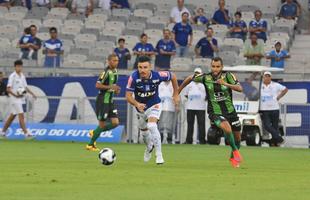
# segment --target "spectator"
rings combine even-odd
[[[32,59],[34,60],[38,60],[38,50],[41,48],[42,44],[41,40],[37,37],[36,38],[37,31],[37,27],[35,25],[31,25],[30,27],[31,35],[33,39],[33,44],[32,42],[31,46],[34,50],[34,53],[32,55]]]
[[[0,0],[0,6],[5,7],[7,7],[9,10],[10,6],[10,0]]]
[[[141,42],[137,43],[133,49],[134,56],[135,54],[136,56],[136,60],[134,66],[135,69],[137,69],[138,60],[140,56],[144,56],[153,57],[151,56],[155,55],[155,50],[152,44],[151,43],[147,43],[148,37],[144,32],[140,37]]]
[[[67,5],[67,0],[58,0],[56,4],[55,3],[55,7],[60,7],[65,8]]]
[[[171,56],[174,56],[176,53],[176,49],[174,41],[171,38],[171,33],[169,29],[164,29],[163,32],[163,39],[159,40],[156,46],[157,55],[156,56],[155,62],[155,66],[157,69],[158,70],[166,70],[170,69],[170,64]]]
[[[286,2],[282,5],[280,10],[279,17],[282,18],[292,20],[294,20],[298,18],[300,14],[300,10],[297,4],[292,0],[286,0]]]
[[[175,44],[176,48],[176,52],[177,56],[181,57],[185,57],[188,53],[188,46],[191,46],[192,44],[193,38],[193,34],[191,25],[188,22],[189,13],[185,12],[183,12],[182,17],[182,21],[178,23],[175,24],[173,28],[173,37]],[[190,38],[189,40],[188,42],[188,38]]]
[[[271,144],[273,146],[278,146],[285,141],[283,139],[280,135],[278,124],[279,124],[279,103],[278,101],[287,93],[288,89],[284,86],[278,83],[272,81],[271,78],[272,74],[268,71],[264,73],[263,78],[263,82],[261,87],[260,110],[260,111],[262,115],[262,120],[264,128],[265,129],[272,135]]]
[[[20,38],[18,46],[21,48],[21,53],[20,51],[19,59],[32,59],[32,56],[34,52],[32,45],[34,42],[34,40],[31,34],[31,30],[30,27],[28,27],[24,29],[24,33],[22,37]]]
[[[131,56],[130,51],[126,48],[125,47],[125,40],[124,38],[120,38],[118,41],[118,45],[120,46],[114,49],[114,54],[117,55],[117,56],[119,60],[117,69],[127,69],[128,67],[128,62],[131,58]]]
[[[241,19],[242,17],[242,16],[241,12],[237,11],[234,16],[235,16],[235,21],[231,22],[230,27],[230,34],[232,38],[239,38],[244,40],[245,42],[247,31],[247,26],[245,22]]]
[[[184,6],[184,0],[177,0],[177,6],[172,8],[171,12],[170,13],[170,22],[173,23],[180,23],[182,20],[182,15],[184,12],[188,13],[188,17],[191,17],[189,10]]]
[[[202,83],[198,83],[193,81],[189,85],[185,87],[184,94],[187,99],[186,107],[187,111],[187,127],[188,125],[187,131],[186,144],[193,144],[193,135],[195,119],[195,115],[197,118],[199,134],[199,143],[202,144],[206,144],[205,136],[206,136],[205,126],[205,122],[206,98],[206,94],[205,87]],[[195,75],[197,75],[202,74],[202,70],[200,68],[196,68],[194,71]]]
[[[39,7],[44,7],[51,8],[51,4],[50,0],[36,0],[36,5]]]
[[[195,48],[196,57],[211,58],[215,57],[214,56],[214,52],[218,52],[218,43],[216,39],[214,38],[213,37],[213,30],[212,28],[208,28],[205,33],[206,33],[206,37],[200,39],[196,45]]]
[[[111,0],[99,0],[98,5],[98,7],[104,10],[110,10],[111,8]]]
[[[92,14],[93,10],[94,4],[93,0],[73,0],[71,6],[72,13],[77,14],[85,15],[87,17]]]
[[[130,6],[128,0],[111,0],[111,8],[114,9],[114,8],[121,9],[130,9]]]
[[[30,10],[32,9],[32,0],[22,0],[21,2],[22,6],[26,7],[29,11]]]
[[[198,8],[196,13],[192,20],[192,23],[198,25],[208,25],[209,21],[205,15],[204,10],[203,8]]]
[[[246,63],[248,65],[261,65],[261,60],[264,56],[264,48],[262,43],[257,41],[257,35],[254,33],[252,33],[250,37],[251,42],[247,42],[245,43],[244,56],[245,57],[247,58]]]
[[[24,117],[23,104],[25,104],[25,97],[24,93],[26,92],[30,94],[35,98],[36,98],[35,94],[27,87],[27,84],[26,79],[22,72],[22,68],[23,64],[21,60],[18,60],[14,62],[15,70],[9,77],[7,87],[7,91],[9,95],[10,109],[10,115],[4,125],[0,134],[1,137],[6,137],[6,132],[9,127],[17,115],[19,120],[20,126],[26,138],[30,138],[29,139],[33,137],[28,131],[26,128]],[[21,93],[16,92],[20,88],[24,89],[25,92]]]
[[[3,81],[3,72],[0,71],[0,121],[4,121],[6,117],[6,114],[8,105],[7,96],[8,94],[6,90],[7,86],[6,85]]]
[[[229,12],[226,8],[225,10],[225,0],[219,0],[218,5],[219,5],[219,9],[215,12],[212,19],[213,23],[218,24],[229,25],[230,18],[229,16]]]
[[[254,12],[255,16],[255,20],[252,20],[249,24],[249,32],[257,34],[258,39],[260,39],[264,40],[264,43],[267,39],[267,33],[266,35],[267,29],[267,21],[261,19],[262,15],[262,12],[259,10],[257,10]]]
[[[278,40],[275,44],[275,50],[273,50],[268,53],[266,57],[267,59],[271,59],[271,67],[282,68],[283,70],[285,63],[285,59],[290,57],[289,53],[285,50],[281,50],[282,45],[281,44]]]
[[[55,27],[51,27],[49,32],[51,37],[50,39],[44,42],[43,48],[43,54],[45,54],[45,58],[44,65],[46,67],[60,67],[61,59],[61,54],[62,56],[64,52],[63,49],[63,45],[61,41],[57,38],[57,30]]]
[[[170,143],[174,143],[174,137],[176,122],[176,110],[179,108],[176,108],[173,102],[173,90],[172,83],[169,81],[165,81],[167,82],[162,82],[159,86],[159,96],[161,100],[162,110],[160,117],[159,124],[159,130],[161,134],[162,142],[164,144]]]

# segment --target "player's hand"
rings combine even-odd
[[[219,79],[215,82],[221,85],[226,85],[227,84],[223,79]]]
[[[114,84],[112,85],[111,85],[110,89],[114,91],[115,93],[119,93],[121,89],[118,85]]]
[[[178,107],[180,103],[180,99],[179,95],[174,95],[173,98],[173,102],[176,108]]]
[[[137,103],[136,108],[137,108],[139,112],[144,112],[144,110],[146,106],[145,104],[141,103]]]

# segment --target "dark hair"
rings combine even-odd
[[[150,57],[146,56],[140,56],[138,59],[138,63],[145,62],[151,62],[151,61]]]
[[[259,10],[255,10],[254,13],[255,15],[258,11],[261,15],[262,13],[262,11],[258,9]]]
[[[220,61],[221,65],[223,65],[223,61],[221,57],[216,57],[212,58],[211,64],[212,62],[216,62]]]
[[[213,33],[213,28],[209,27],[205,30],[205,32],[206,34],[208,30],[211,30]]]
[[[239,15],[241,17],[242,17],[242,13],[240,11],[237,11],[237,13],[236,11],[234,15],[236,15],[234,16]]]
[[[53,32],[57,33],[57,28],[55,27],[51,27],[49,30],[50,33]]]
[[[31,31],[30,27],[28,27],[24,29],[25,34],[31,34]]]
[[[30,30],[32,28],[37,28],[37,26],[33,24],[29,26]]]
[[[147,34],[146,33],[142,33],[140,37],[142,39],[145,35],[147,38]]]
[[[23,64],[22,60],[16,60],[14,63],[14,67],[16,67],[18,65],[23,65]]]
[[[125,39],[123,38],[119,38],[118,41],[119,44],[121,41],[125,42]]]
[[[114,54],[110,54],[107,59],[109,60],[107,61],[113,60],[111,59],[118,56]]]
[[[181,16],[183,17],[183,15],[187,14],[185,15],[189,16],[189,13],[187,12],[183,12]]]

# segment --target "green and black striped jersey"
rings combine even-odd
[[[216,78],[213,77],[211,72],[207,74],[203,74],[196,76],[193,77],[193,81],[201,83],[203,83],[205,87],[208,101],[208,114],[225,115],[235,112],[235,109],[233,103],[232,90],[229,88],[223,85],[216,83]],[[230,72],[222,72],[221,76],[218,79],[222,79],[226,82],[234,85],[239,84],[239,82],[234,75]]]
[[[97,81],[98,82],[104,85],[112,85],[117,83],[118,77],[117,70],[115,69],[111,70],[110,68],[106,68],[100,75]],[[104,96],[102,104],[103,103],[113,103],[114,90],[99,90],[99,95],[103,95]]]

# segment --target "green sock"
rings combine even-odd
[[[234,151],[238,149],[235,143],[234,136],[233,132],[232,132],[228,134],[227,137],[230,145],[232,149],[232,151]]]
[[[111,122],[107,122],[106,121],[105,126],[104,128],[100,128],[98,125],[97,127],[94,131],[93,137],[91,139],[89,143],[89,145],[94,145],[94,143],[99,137],[102,132],[112,129],[115,127]]]
[[[235,141],[235,143],[238,149],[240,149],[241,145],[240,147],[240,141]],[[233,158],[233,152],[232,150],[230,158]]]

